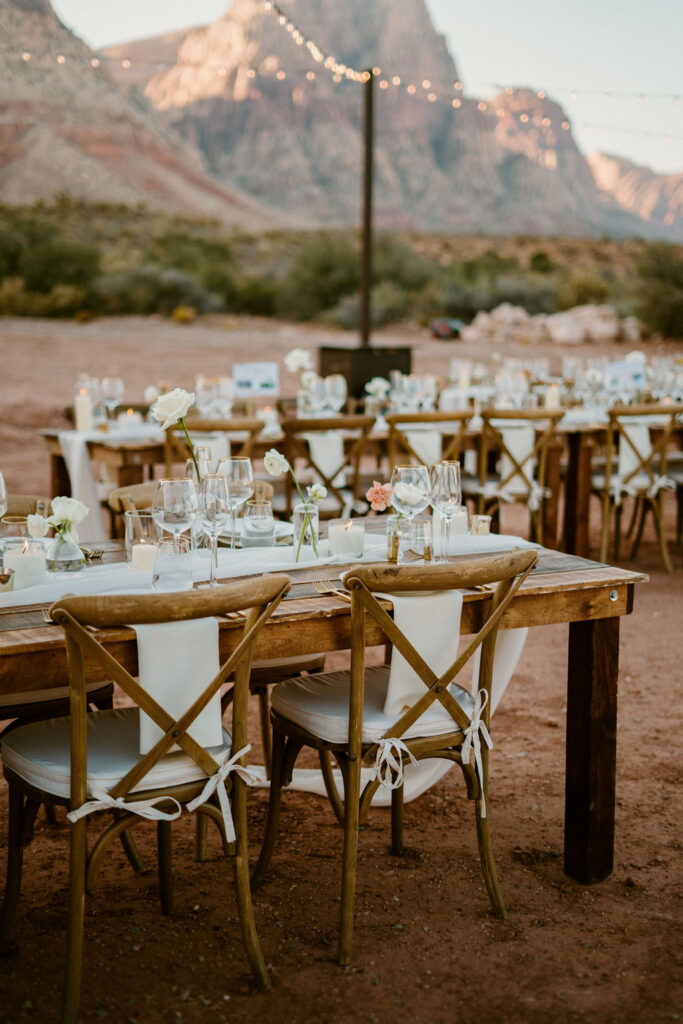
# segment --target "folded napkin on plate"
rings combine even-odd
[[[140,685],[176,720],[192,705],[218,673],[220,667],[218,645],[218,623],[215,617],[185,621],[131,626],[137,634]],[[202,747],[218,746],[223,742],[220,693],[220,688],[187,732]],[[162,731],[148,715],[140,710],[140,754],[146,754],[163,735]]]
[[[513,535],[503,534],[473,535],[467,534],[457,534],[449,538],[448,553],[451,556],[492,553],[516,549],[539,548],[540,546],[521,537]]]
[[[346,473],[344,469],[337,473],[344,461],[344,439],[338,431],[328,431],[320,433],[312,433],[305,436],[308,443],[311,459],[336,487],[343,487],[346,483]]]
[[[442,455],[442,435],[440,431],[436,430],[403,430],[405,436],[414,452],[425,465],[429,466],[441,461]]]
[[[78,526],[79,539],[85,542],[96,543],[107,538],[102,521],[99,493],[86,442],[92,435],[69,430],[59,432],[58,439],[70,479],[71,497],[78,499],[90,509],[90,515]]]
[[[394,622],[437,675],[445,671],[457,658],[460,635],[460,621],[463,599],[462,591],[445,591],[436,593],[401,595],[386,595],[394,607]],[[386,715],[399,715],[404,708],[412,706],[426,691],[426,687],[398,650],[394,648],[384,709]]]

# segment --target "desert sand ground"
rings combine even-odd
[[[160,1022],[357,1022],[439,1024],[449,1022],[659,1022],[679,1020],[683,1012],[681,949],[681,702],[682,551],[672,547],[675,574],[662,572],[653,536],[648,532],[635,565],[651,578],[637,589],[634,613],[622,620],[621,637],[615,865],[611,877],[597,886],[581,887],[562,873],[566,625],[532,631],[515,676],[493,724],[491,817],[496,857],[510,918],[504,923],[492,918],[479,872],[473,814],[455,770],[406,810],[407,856],[389,855],[389,813],[375,809],[361,835],[354,964],[342,970],[333,962],[338,914],[340,831],[324,801],[293,792],[285,797],[281,838],[268,881],[255,897],[257,924],[274,983],[271,993],[254,992],[241,945],[229,869],[212,834],[208,864],[193,861],[193,825],[188,815],[174,826],[175,915],[169,920],[159,914],[153,859],[154,826],[138,828],[139,843],[151,869],[135,877],[117,848],[112,849],[87,907],[82,1019],[149,1024]],[[279,358],[292,346],[337,342],[343,335],[309,327],[246,320],[179,327],[160,320],[128,319],[84,324],[0,320],[3,409],[0,425],[0,467],[11,491],[43,491],[48,487],[47,460],[37,429],[60,424],[77,372],[124,376],[129,400],[140,398],[145,385],[161,380],[190,387],[194,373],[227,373],[233,360]],[[26,862],[15,948],[0,961],[0,1021],[57,1021],[63,968],[67,834],[63,819],[55,829],[41,819]],[[428,339],[425,333],[403,329],[380,334],[381,341],[415,345],[415,369],[445,373],[452,354],[488,359],[492,353]],[[265,815],[265,795],[255,791],[250,799],[251,850],[257,850]],[[0,783],[0,852],[7,844],[7,798],[5,781]],[[504,523],[513,532],[525,529],[521,518]],[[673,498],[666,528],[673,539]],[[536,352],[560,361],[561,351]],[[528,354],[528,349],[508,348],[508,355]],[[285,389],[292,392],[296,380],[284,377]]]

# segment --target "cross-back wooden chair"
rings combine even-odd
[[[499,510],[502,502],[526,504],[529,513],[531,540],[542,541],[544,501],[548,494],[546,485],[547,477],[548,452],[558,425],[564,414],[562,410],[484,409],[481,414],[482,424],[478,457],[478,479],[476,483],[468,482],[463,484],[463,495],[475,501],[477,513],[488,513]],[[493,478],[489,473],[489,459],[492,452],[499,455],[499,470]],[[525,439],[523,453],[515,449],[514,440],[517,430],[519,438]]]
[[[26,832],[36,801],[66,805],[71,823],[68,932],[64,1019],[70,1023],[77,1020],[82,964],[84,900],[106,847],[120,834],[148,817],[157,821],[160,890],[162,911],[172,913],[171,843],[170,822],[185,808],[211,817],[221,830],[226,853],[232,854],[242,935],[254,975],[262,989],[269,984],[254,922],[248,874],[244,756],[247,751],[247,703],[251,659],[258,634],[289,588],[288,577],[279,575],[225,585],[215,592],[198,591],[169,595],[74,597],[60,600],[50,608],[54,620],[64,628],[70,679],[70,718],[48,720],[17,729],[3,741],[0,750],[9,787],[10,819],[7,880],[0,930],[0,942],[8,942],[17,907]],[[214,617],[249,608],[241,638],[212,681],[200,692],[189,690],[190,705],[177,719],[149,694],[104,644],[111,639],[111,630],[130,624],[180,623],[186,620]],[[160,737],[145,754],[139,755],[140,722],[137,707],[86,715],[85,658],[102,667],[160,730]],[[204,748],[187,733],[229,676],[234,673],[232,736],[224,731],[221,746]],[[113,810],[115,818],[87,853],[87,816],[95,810]]]
[[[296,418],[284,419],[281,424],[284,435],[284,453],[291,466],[295,466],[297,460],[302,460],[307,470],[327,488],[328,496],[319,506],[321,518],[333,518],[342,514],[348,509],[351,515],[355,511],[354,503],[360,500],[359,487],[360,462],[370,434],[375,422],[374,417],[362,415],[343,415],[323,418]],[[340,463],[330,469],[321,466],[312,456],[307,438],[313,435],[319,435],[335,431],[344,432],[343,452]],[[287,473],[285,491],[287,516],[291,515],[293,502],[294,488],[290,474]],[[341,485],[336,482],[337,477],[346,470],[351,474],[351,484]]]
[[[275,687],[272,697],[273,766],[266,832],[252,884],[260,885],[268,868],[278,832],[282,787],[291,781],[294,763],[301,748],[308,746],[337,759],[344,783],[343,820],[344,833],[339,962],[350,963],[353,925],[358,826],[379,784],[387,784],[386,772],[392,768],[392,853],[403,852],[403,755],[410,759],[444,758],[462,766],[468,797],[474,801],[480,857],[486,887],[495,913],[504,918],[506,912],[493,861],[488,815],[488,747],[491,685],[496,634],[504,613],[537,559],[536,551],[527,550],[468,560],[458,565],[418,567],[353,566],[343,577],[351,596],[351,671],[315,675],[302,685],[292,680]],[[379,601],[378,596],[453,590],[490,584],[498,584],[484,614],[483,626],[445,672],[438,676],[416,650]],[[365,661],[366,620],[372,620],[408,663],[426,689],[423,695],[397,716],[382,711],[390,669],[366,668]],[[481,648],[478,683],[474,694],[456,680],[477,649]],[[375,765],[375,776],[361,792],[361,761]],[[426,723],[423,716],[431,710],[441,713]],[[470,764],[470,750],[475,751],[475,765]]]
[[[250,457],[255,442],[263,430],[263,420],[255,417],[232,418],[224,420],[206,419],[190,416],[185,422],[190,435],[224,433],[230,441],[233,456]],[[173,464],[184,463],[191,455],[183,433],[178,430],[177,425],[167,429],[165,444],[165,471],[167,476],[173,476]]]
[[[667,455],[678,420],[683,414],[683,404],[643,405],[634,406],[614,406],[609,412],[604,473],[593,474],[592,489],[599,495],[602,506],[602,520],[600,557],[604,562],[608,556],[610,537],[613,528],[613,546],[615,559],[619,558],[619,543],[621,532],[621,518],[624,498],[634,498],[640,505],[640,516],[630,555],[634,559],[641,541],[647,512],[651,510],[663,565],[668,573],[673,572],[663,525],[663,496],[665,490],[676,491],[676,480],[667,476]]]
[[[10,494],[7,499],[8,503],[4,515],[9,516],[27,516],[33,514],[41,514],[46,516],[51,514],[51,500],[43,495]]]
[[[450,412],[441,411],[418,413],[396,413],[386,415],[386,421],[389,427],[388,449],[390,473],[397,464],[405,464],[406,459],[412,459],[421,464],[428,465],[434,462],[459,460],[464,444],[465,433],[473,414],[472,410],[459,410]],[[419,445],[417,439],[425,426],[431,426],[433,431],[442,435],[438,458],[425,459]],[[431,434],[432,430],[424,433]]]

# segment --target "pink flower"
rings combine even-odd
[[[367,500],[370,501],[371,509],[376,512],[383,512],[392,503],[393,497],[393,488],[389,483],[383,484],[378,481],[373,481],[373,485],[366,493]]]

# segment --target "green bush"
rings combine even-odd
[[[0,315],[48,317],[74,316],[84,307],[86,296],[85,290],[72,285],[64,284],[55,285],[48,294],[28,291],[22,278],[14,277],[7,277],[0,284]]]
[[[83,245],[61,239],[54,239],[23,248],[20,255],[18,270],[26,285],[27,290],[47,294],[57,285],[61,284],[87,288],[99,273],[100,255],[96,247]]]
[[[639,255],[636,265],[640,280],[637,290],[638,300],[637,312],[647,331],[661,333],[666,337],[679,339],[683,338],[683,259],[678,248],[672,245],[662,243],[647,246]]]
[[[410,299],[406,292],[391,281],[384,281],[372,288],[370,299],[371,325],[377,327],[404,319],[410,310]],[[335,307],[324,315],[325,321],[349,330],[356,329],[360,326],[360,297],[358,291],[356,293],[342,297]]]
[[[569,309],[578,306],[594,303],[603,303],[608,299],[610,292],[608,284],[600,277],[589,271],[573,271],[565,275],[560,281],[557,291],[557,307],[561,310]]]
[[[531,255],[529,262],[529,270],[537,274],[549,274],[554,271],[555,265],[546,252],[542,250],[538,250]]]
[[[359,255],[357,246],[347,239],[321,233],[308,241],[298,249],[282,284],[281,297],[278,312],[287,319],[309,320],[335,306],[343,296],[353,294],[359,287]]]
[[[189,275],[175,269],[156,266],[141,266],[99,278],[93,287],[91,301],[98,311],[111,314],[139,314],[146,315],[156,313],[170,315],[177,306],[189,306],[201,313],[218,311],[221,307],[221,299],[207,291]]]
[[[226,307],[230,312],[245,313],[256,316],[270,317],[274,316],[281,297],[279,285],[274,281],[267,278],[256,276],[249,276],[236,280],[232,301],[226,301]]]
[[[0,224],[0,282],[3,278],[17,275],[19,271],[19,263],[24,244],[20,235],[16,232],[4,225]]]

